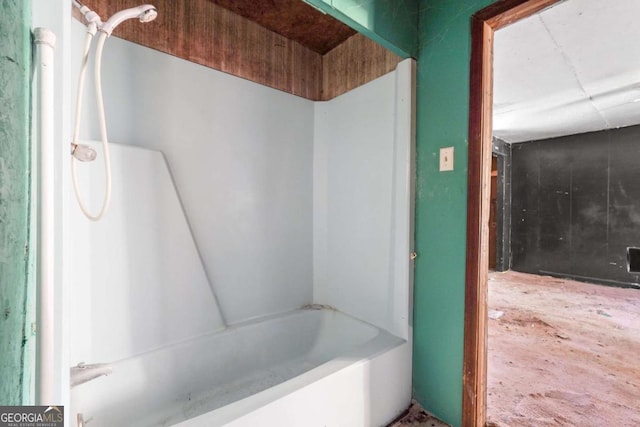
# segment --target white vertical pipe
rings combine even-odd
[[[55,307],[54,270],[54,126],[54,54],[56,37],[53,32],[45,28],[35,28],[34,33],[34,41],[38,49],[37,75],[38,79],[38,125],[37,129],[38,143],[39,175],[38,188],[38,295],[37,344],[37,373],[36,380],[38,405],[55,405],[56,388],[55,381],[55,324],[54,311]]]

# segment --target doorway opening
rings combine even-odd
[[[504,190],[516,181],[503,179],[500,189],[501,174],[505,165],[515,168],[512,157],[495,148],[502,143],[493,139],[494,40],[496,31],[555,5],[558,1],[500,1],[474,15],[472,23],[472,55],[469,142],[468,226],[464,372],[463,425],[484,426],[487,420],[487,388],[492,385],[487,380],[487,341],[492,322],[506,324],[505,320],[518,320],[510,328],[524,326],[542,333],[528,345],[537,347],[544,338],[559,345],[579,342],[557,325],[535,316],[513,319],[498,310],[488,311],[487,296],[493,280],[501,275],[492,271],[505,271],[513,267],[513,253],[519,251],[522,247],[511,247],[511,233],[520,232],[517,222],[530,221],[537,216],[540,229],[534,239],[541,254],[571,266],[590,265],[585,255],[592,249],[583,237],[589,235],[589,227],[578,230],[576,200],[569,201],[569,227],[574,227],[573,232],[562,234],[562,221],[557,219],[539,219],[539,212],[529,212],[528,217],[506,214],[520,208],[513,199],[499,199],[506,194]],[[533,291],[536,276],[509,277],[510,272],[500,277],[507,278],[520,283],[512,290],[520,295],[555,294],[560,305],[560,315],[576,296],[571,296],[575,286],[580,293],[586,285],[559,278],[545,281],[546,288]],[[561,168],[563,160],[555,159],[560,167],[555,169],[548,167],[541,173],[539,165],[550,166],[554,160],[537,153],[538,179],[542,175],[547,178],[563,174],[572,179],[573,169],[569,167]],[[597,322],[606,321],[612,329],[616,327],[612,314],[598,305],[608,303],[599,301],[585,309]],[[551,397],[560,400],[578,397],[556,390],[548,396],[530,393],[529,402]],[[583,197],[570,184],[568,194],[544,197],[546,203],[556,202],[562,197],[576,198]],[[577,159],[575,163],[588,165],[599,159],[611,162],[609,154]],[[608,166],[604,169],[608,175],[608,189],[605,193],[609,203],[614,196],[611,190],[611,171],[619,169]],[[580,236],[569,243],[574,250],[563,257],[566,250],[562,239],[571,235]],[[625,296],[616,294],[623,289],[608,288],[614,301],[626,302]],[[592,276],[579,277],[578,269],[564,269],[573,273],[563,276],[581,280]],[[534,272],[558,276],[558,269],[548,268]],[[550,236],[555,236],[555,247],[549,244],[552,239],[539,238],[545,232]],[[631,307],[620,307],[620,311],[635,311]],[[600,214],[592,209],[592,219]],[[624,250],[615,256],[623,257]],[[550,305],[543,298],[542,305]],[[568,417],[564,425],[571,425]],[[586,399],[584,405],[593,404]],[[502,283],[501,290],[508,287]],[[572,164],[565,159],[565,165]],[[564,297],[570,301],[561,302]],[[528,250],[528,258],[533,258]]]

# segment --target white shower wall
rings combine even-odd
[[[72,209],[70,219],[74,226],[69,238],[71,247],[76,249],[73,258],[73,271],[74,285],[71,297],[73,311],[70,315],[72,327],[72,365],[84,361],[88,363],[121,360],[195,337],[221,330],[224,326],[215,297],[206,276],[163,155],[159,152],[127,145],[111,144],[112,174],[112,207],[99,222],[93,222],[83,217],[79,209]],[[85,202],[93,213],[101,207],[105,183],[103,170],[93,164],[79,163],[77,167]],[[99,143],[93,147],[100,151]]]
[[[226,321],[232,323],[294,309],[309,303],[328,304],[408,339],[409,312],[410,182],[412,62],[402,63],[399,70],[331,101],[319,104],[115,38],[110,38],[105,49],[103,80],[109,137],[113,141],[162,151],[165,155],[203,263]],[[98,139],[92,96],[88,97],[83,137]],[[76,51],[80,51],[83,28],[75,22],[73,27]],[[398,100],[402,97],[409,105],[409,114]],[[405,137],[399,136],[398,127],[407,127]]]
[[[106,43],[104,58],[103,83],[109,138],[114,141],[162,151],[165,155],[207,272],[220,304],[222,313],[228,323],[294,309],[312,302],[312,184],[313,106],[312,102],[112,37]],[[100,135],[89,127],[84,134],[96,139]],[[96,116],[84,114],[89,120]]]
[[[409,253],[412,249],[412,193],[413,107],[412,86],[414,67],[412,59],[399,64],[395,72],[390,73],[330,101],[315,104],[314,161],[314,302],[329,305],[408,340],[410,308],[409,293],[411,281]]]

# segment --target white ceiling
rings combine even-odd
[[[494,104],[493,127],[494,135],[508,142],[520,142],[640,124],[640,0],[569,0],[496,32],[494,48]]]

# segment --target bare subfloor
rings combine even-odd
[[[488,426],[529,426],[533,427],[556,426],[640,426],[640,290],[615,288],[548,277],[511,272],[489,274]]]
[[[416,401],[412,401],[411,405],[408,409],[406,414],[400,419],[392,423],[389,427],[451,427],[447,424],[446,424],[424,410]]]

